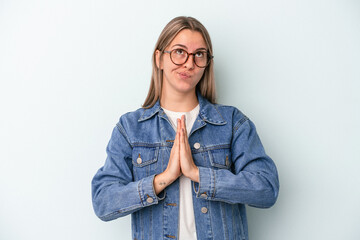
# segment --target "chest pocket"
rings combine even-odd
[[[219,149],[213,149],[208,151],[209,160],[212,167],[218,168],[222,168],[229,169],[231,165],[231,152],[229,148],[221,148]]]
[[[140,146],[142,147],[134,147],[133,150],[132,157],[132,161],[134,168],[134,174],[135,180],[138,180],[149,176],[153,174],[157,173],[158,163],[157,165],[158,159],[159,147],[144,147]]]

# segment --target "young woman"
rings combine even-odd
[[[270,157],[266,155],[253,123],[235,107],[215,104],[215,87],[213,69],[213,50],[208,32],[200,22],[190,17],[177,17],[168,23],[159,37],[153,55],[153,71],[149,93],[142,108],[122,116],[114,129],[107,147],[107,158],[104,166],[98,170],[92,181],[92,199],[95,212],[100,219],[107,221],[132,213],[132,231],[133,239],[187,239],[248,239],[248,235],[245,204],[266,209],[274,204],[278,195],[279,185],[276,167]]]

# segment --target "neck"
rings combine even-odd
[[[162,91],[160,102],[160,105],[164,108],[171,111],[180,112],[188,112],[195,108],[198,104],[198,101],[195,90],[187,93],[183,93],[173,92],[171,93],[167,91]]]

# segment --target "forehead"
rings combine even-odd
[[[170,48],[178,44],[186,46],[189,50],[194,49],[203,48],[207,48],[205,41],[201,33],[196,31],[193,31],[188,29],[184,29],[178,33],[170,44],[169,46]]]

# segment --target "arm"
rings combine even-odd
[[[153,183],[154,179],[154,175],[142,179],[138,181],[134,181],[132,173],[132,147],[128,139],[125,131],[119,122],[113,130],[112,135],[107,147],[107,158],[104,166],[98,170],[92,181],[92,197],[93,207],[96,214],[101,220],[106,221],[112,220],[122,216],[127,215],[144,207],[156,204],[163,198],[159,198],[155,193]]]
[[[275,164],[270,157],[266,155],[265,151],[257,134],[254,124],[245,116],[234,125],[233,134],[233,138],[231,143],[233,167],[232,171],[225,169],[216,169],[199,167],[200,182],[197,189],[194,184],[194,187],[198,197],[204,198],[210,200],[227,202],[232,204],[237,203],[247,204],[255,207],[264,208],[271,207],[275,202],[278,196],[279,186],[278,176]]]

